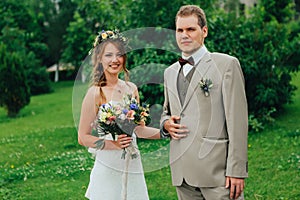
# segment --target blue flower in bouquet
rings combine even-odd
[[[138,110],[138,105],[134,103],[133,103],[131,104],[130,105],[130,109],[133,110]]]
[[[112,137],[115,138],[115,135],[126,134],[131,135],[134,129],[138,124],[143,123],[146,125],[150,124],[149,105],[146,104],[140,105],[135,98],[132,97],[132,95],[125,95],[123,98],[123,102],[119,104],[110,104],[112,103],[103,104],[99,107],[100,113],[99,111],[97,122],[98,120],[98,130],[99,134],[112,134]]]
[[[113,104],[109,103],[99,106],[99,110],[96,126],[96,131],[99,136],[102,136],[106,134],[111,134],[114,140],[117,135],[124,134],[131,135],[137,125],[142,124],[148,125],[151,120],[149,113],[149,105],[145,104],[141,106],[136,99],[131,96],[133,95],[125,95],[123,98],[123,102],[119,104]],[[122,155],[123,159],[126,153],[125,149]],[[132,153],[132,158],[136,154]]]
[[[125,113],[125,116],[128,112],[128,109],[124,108],[122,111],[124,115]]]

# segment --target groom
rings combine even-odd
[[[204,39],[209,35],[204,11],[196,5],[181,6],[176,16],[176,41],[182,52],[182,58],[165,70],[164,77],[165,97],[164,108],[161,120],[161,137],[171,137],[170,146],[170,164],[172,175],[172,182],[176,189],[179,200],[194,200],[203,199],[210,200],[233,199],[243,199],[244,179],[248,176],[247,167],[247,137],[248,123],[247,104],[244,87],[244,77],[238,59],[229,55],[218,53],[209,53],[204,44]]]

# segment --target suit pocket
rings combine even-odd
[[[199,155],[198,154],[199,159],[203,159],[208,156],[210,157],[214,157],[217,159],[226,159],[227,153],[228,139],[216,139],[202,138],[202,143],[200,148]]]

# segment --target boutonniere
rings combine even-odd
[[[210,93],[210,90],[213,86],[212,80],[210,79],[202,78],[199,83],[200,87],[204,93],[206,97],[208,97]]]

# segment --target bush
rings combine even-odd
[[[31,95],[35,95],[47,93],[48,93],[54,90],[51,87],[51,83],[49,77],[49,75],[43,67],[40,67],[36,69],[28,69],[27,72],[28,80],[28,84],[30,88]]]
[[[30,100],[30,90],[27,81],[26,75],[24,69],[23,62],[21,56],[16,52],[11,53],[7,51],[6,45],[0,42],[0,86],[1,90],[0,95],[0,106],[5,108],[9,117],[15,117],[23,107],[29,104]]]
[[[31,94],[35,95],[36,94],[47,93],[51,91],[50,79],[49,78],[45,67],[41,64],[43,56],[45,57],[48,47],[42,40],[41,34],[44,33],[37,27],[39,27],[37,23],[34,19],[30,12],[26,3],[21,2],[17,1],[0,1],[0,17],[4,19],[0,23],[0,41],[6,45],[7,51],[12,52],[16,52],[22,59],[26,77],[30,88]]]
[[[292,31],[287,24],[279,23],[275,18],[267,22],[264,19],[264,10],[257,7],[249,18],[243,17],[233,19],[230,15],[223,15],[210,22],[211,29],[209,37],[209,49],[215,51],[224,52],[237,57],[240,61],[244,73],[246,84],[246,92],[247,96],[249,113],[252,119],[258,120],[259,125],[272,121],[273,114],[282,109],[284,105],[291,102],[296,87],[291,84],[291,74],[299,70],[299,64],[295,63],[290,58],[299,56],[297,37],[291,37],[290,34]],[[258,130],[255,121],[253,129]]]

